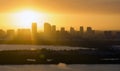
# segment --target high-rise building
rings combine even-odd
[[[80,26],[79,32],[81,33],[79,34],[83,34],[84,33],[84,29],[83,26]]]
[[[52,25],[51,30],[51,32],[56,32],[56,26],[54,25]]]
[[[51,33],[51,25],[48,23],[44,23],[44,33]]]
[[[13,30],[7,30],[7,38],[8,40],[12,40],[15,36],[15,31]]]
[[[37,33],[37,23],[32,23],[32,35],[36,35]]]
[[[17,36],[19,40],[31,40],[31,33],[30,29],[18,29],[17,32]]]
[[[70,33],[73,34],[75,33],[75,29],[72,27],[70,27]]]
[[[63,27],[61,27],[61,32],[65,32],[65,28]]]
[[[92,27],[87,27],[86,36],[90,38],[94,37],[95,35],[95,30],[92,29]]]
[[[6,32],[4,30],[0,29],[0,40],[4,40],[5,38]]]
[[[92,32],[92,28],[91,27],[87,27],[87,32],[90,33]]]

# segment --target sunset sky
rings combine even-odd
[[[68,28],[71,27],[71,26],[76,28],[77,29],[80,27],[78,26],[83,26],[85,27],[90,26],[97,30],[120,30],[120,0],[0,0],[0,29],[9,29],[26,28],[30,28],[31,24],[31,22],[36,22],[38,23],[38,27],[40,30],[43,29],[43,24],[44,22],[48,22],[51,24],[56,25],[58,29],[61,27],[66,27],[66,29],[70,29]]]

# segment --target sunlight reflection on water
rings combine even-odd
[[[0,71],[120,71],[120,65],[68,65],[61,63],[62,64],[54,65],[4,65],[2,66],[1,64],[0,68]]]
[[[0,45],[0,49],[1,51],[4,50],[35,50],[44,48],[48,49],[59,50],[70,50],[81,49],[77,47],[72,48],[74,47],[64,46],[46,46],[32,45]],[[81,46],[81,48],[82,48],[82,47]]]

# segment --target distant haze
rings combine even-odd
[[[67,31],[71,26],[77,28],[75,29],[79,29],[79,26],[86,26],[84,27],[90,26],[97,30],[120,30],[120,0],[0,0],[0,28],[3,29],[16,29],[20,27],[15,25],[22,24],[26,24],[26,22],[19,22],[19,20],[15,20],[20,18],[18,17],[10,17],[15,13],[19,12],[19,11],[28,9],[34,11],[36,11],[43,14],[43,13],[47,15],[46,16],[44,20],[42,18],[43,16],[40,17],[37,21],[39,29],[43,29],[43,22],[48,22],[57,26],[59,30],[60,27],[66,27]],[[30,23],[29,23],[30,25],[32,24]],[[30,28],[30,27],[31,26],[27,27]],[[27,17],[26,19],[28,19]],[[42,23],[41,21],[42,19]]]

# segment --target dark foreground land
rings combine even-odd
[[[71,50],[58,50],[60,51],[54,50],[43,49],[39,50],[18,50],[4,51],[0,51],[0,63],[1,65],[8,64],[12,64],[10,65],[15,64],[15,65],[22,64],[57,64],[63,62],[61,63],[72,64],[120,64],[120,50],[110,49],[112,48],[108,49],[108,48],[105,49],[101,48],[103,49],[95,48],[89,48],[91,49],[87,49]]]
[[[100,40],[95,39],[90,40],[86,39],[88,40],[70,40],[72,41],[66,40],[58,40],[60,41],[54,40],[38,40],[34,41],[35,43],[32,42],[28,40],[17,40],[5,41],[1,41],[0,44],[21,44],[41,45],[53,45],[70,46],[85,47],[85,49],[73,50],[58,50],[60,51],[44,49],[38,50],[20,50],[4,51],[0,51],[0,62],[1,66],[3,64],[57,64],[63,62],[61,63],[72,64],[120,64],[120,47],[117,46],[120,45],[120,40],[102,40],[104,39]],[[118,47],[113,47],[116,46]],[[86,48],[87,46],[87,50]]]

